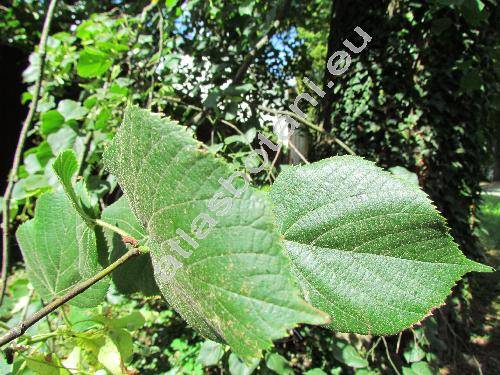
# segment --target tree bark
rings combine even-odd
[[[323,90],[327,93],[323,99],[323,106],[321,114],[323,127],[326,132],[330,132],[332,129],[331,115],[332,111],[332,104],[335,96],[333,92],[332,88],[328,87],[328,83],[334,78],[330,74],[327,68],[327,64],[328,60],[333,53],[342,49],[342,42],[345,38],[346,12],[348,5],[347,0],[332,0],[331,7],[329,30],[327,54],[325,58],[323,84]]]

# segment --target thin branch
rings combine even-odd
[[[44,23],[40,40],[38,52],[40,57],[40,63],[38,75],[36,79],[32,99],[27,116],[22,126],[14,156],[13,163],[9,174],[7,187],[3,196],[2,207],[2,265],[0,283],[0,305],[2,305],[6,290],[9,256],[10,224],[10,208],[13,185],[17,179],[17,175],[21,158],[21,154],[26,140],[28,131],[30,127],[37,109],[43,76],[46,54],[46,45],[52,19],[57,0],[51,0],[47,12]]]
[[[377,347],[379,344],[381,340],[381,338],[380,336],[377,340],[371,347],[368,351],[366,355],[366,358],[369,358],[371,356],[373,362],[374,358],[374,351]]]
[[[169,101],[185,107],[185,108],[194,110],[198,112],[202,112],[204,110],[203,109],[197,106],[185,103],[180,99],[175,97],[169,96],[162,97],[168,101]],[[234,124],[226,120],[222,119],[218,120],[223,124],[224,124],[236,131],[238,134],[244,136],[244,133]]]
[[[26,330],[43,318],[73,298],[80,294],[105,277],[130,259],[141,254],[141,250],[137,248],[132,248],[120,258],[91,278],[77,284],[67,293],[63,296],[56,298],[48,304],[42,309],[37,312],[30,317],[20,323],[6,334],[0,338],[0,346],[1,346],[23,335]]]
[[[277,115],[287,115],[305,125],[311,129],[321,133],[329,135],[333,140],[336,143],[342,148],[349,154],[353,156],[357,154],[348,146],[342,141],[336,137],[327,132],[321,127],[317,125],[290,111],[273,109],[265,106],[260,105],[258,108],[259,109],[266,112]]]
[[[104,221],[99,219],[95,219],[94,222],[98,225],[102,227],[110,230],[118,234],[123,237],[129,238],[133,238],[129,233],[115,226]]]
[[[139,255],[143,252],[138,247],[134,247],[128,251],[122,256],[96,275],[75,285],[70,291],[63,296],[57,297],[48,304],[42,309],[20,323],[0,338],[0,347],[23,335],[27,329],[70,300],[85,291],[100,280],[104,278],[112,272],[130,259]]]
[[[248,70],[254,60],[258,55],[261,49],[267,44],[269,40],[271,35],[276,31],[280,24],[280,20],[274,21],[272,26],[257,42],[254,47],[245,57],[241,65],[237,71],[233,79],[232,84],[237,85],[243,80],[244,76]]]
[[[442,310],[439,310],[442,319],[452,334],[454,338],[454,340],[458,340],[462,345],[469,353],[475,362],[478,369],[478,373],[481,375],[483,374],[482,369],[482,367],[480,363],[477,359],[470,347],[467,344],[455,331],[444,314]]]
[[[399,333],[397,342],[396,346],[396,350],[395,353],[397,354],[399,353],[400,345],[403,333],[403,331]]]
[[[132,244],[133,248],[107,267],[92,277],[75,285],[63,296],[57,297],[44,307],[28,318],[22,321],[3,336],[0,339],[0,347],[9,342],[23,335],[27,329],[70,300],[83,292],[111,273],[113,271],[129,260],[139,255],[143,252],[138,245],[138,241],[127,233],[119,228],[101,220],[95,220],[96,224],[111,230],[121,235],[124,242]]]
[[[397,375],[401,375],[401,374],[396,366],[393,361],[391,357],[390,353],[385,337],[381,336],[383,342],[386,350],[386,354],[389,362],[393,369]]]
[[[310,163],[305,157],[297,148],[289,139],[288,143],[290,147],[300,158],[305,164],[310,164]]]
[[[231,85],[235,86],[241,83],[244,79],[245,75],[257,56],[260,54],[263,49],[268,43],[271,37],[278,29],[282,21],[285,17],[290,8],[290,0],[285,0],[281,6],[281,8],[275,20],[262,37],[256,42],[255,47],[248,52],[244,58],[242,63],[239,67],[232,79]],[[200,113],[193,117],[190,123],[196,125],[200,123],[206,118],[210,111],[210,108],[205,107]]]
[[[162,96],[162,98],[170,102],[172,102],[184,107],[188,109],[191,109],[200,112],[203,110],[202,108],[194,105],[188,104],[184,102],[180,99],[176,97],[170,96],[166,95],[168,96]]]
[[[297,120],[305,125],[310,128],[318,132],[325,133],[324,129],[313,123],[296,114],[293,112],[285,110],[278,110],[270,108],[265,106],[259,105],[258,108],[259,109],[266,112],[276,115],[287,115]]]
[[[273,174],[273,169],[278,159],[281,152],[281,147],[279,147],[273,160],[270,166],[266,179],[271,183],[271,176],[274,180],[275,178]]]

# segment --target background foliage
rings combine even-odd
[[[332,93],[321,106],[309,109],[309,119],[328,130],[326,134],[305,128],[297,144],[310,161],[345,152],[332,140],[334,135],[348,144],[357,153],[386,167],[403,166],[418,174],[419,182],[448,220],[453,235],[466,254],[482,261],[483,251],[474,234],[479,230],[487,244],[490,264],[497,262],[498,241],[483,232],[495,233],[498,201],[488,195],[483,216],[478,218],[481,196],[480,182],[487,178],[498,139],[500,57],[497,2],[493,0],[375,1],[243,1],[169,1],[161,2],[83,1],[59,1],[49,41],[41,101],[14,193],[12,218],[17,225],[32,217],[36,200],[42,193],[59,188],[51,166],[59,150],[74,149],[82,166],[80,174],[89,180],[89,189],[105,207],[120,195],[115,179],[104,172],[101,153],[114,134],[128,102],[165,113],[181,123],[191,125],[198,139],[239,167],[254,145],[257,129],[273,140],[272,124],[274,116],[263,108],[285,109],[303,88],[302,77],[323,83],[327,53],[340,48],[339,40],[357,38],[352,31],[358,24],[374,38],[367,48],[354,58],[349,71],[337,79]],[[496,373],[500,365],[493,355],[498,347],[498,324],[493,318],[498,304],[498,277],[486,275],[470,278],[456,289],[447,306],[420,326],[389,338],[334,334],[307,326],[298,328],[257,366],[261,373],[406,373],[477,373],[480,365],[484,373]],[[248,373],[250,367],[217,343],[205,342],[158,299],[109,295],[107,304],[94,311],[65,309],[31,332],[34,341],[25,356],[16,357],[17,373],[51,373],[36,366],[49,364],[50,371],[63,372],[57,366],[103,369],[119,357],[125,366],[143,373],[196,373],[226,371],[236,374]],[[1,7],[0,34],[6,52],[18,51],[27,58],[38,41],[47,1],[12,1]],[[21,268],[15,270],[9,282],[9,302],[2,306],[2,320],[9,326],[40,305],[41,301],[31,290]],[[30,101],[40,57],[32,52],[22,78],[27,87],[20,101],[25,104]],[[294,156],[287,148],[278,156],[273,173],[281,171]],[[80,349],[89,354],[84,364],[71,363],[71,354]],[[267,186],[274,176],[263,172],[255,178],[256,185]],[[248,52],[262,46],[249,62]],[[491,227],[477,227],[482,219]]]

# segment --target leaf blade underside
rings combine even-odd
[[[274,223],[270,205],[265,195],[250,187],[239,199],[234,199],[226,215],[217,215],[206,206],[216,193],[222,191],[218,180],[229,176],[232,172],[228,164],[199,149],[199,145],[187,130],[173,122],[151,114],[147,111],[133,108],[126,111],[124,122],[104,156],[105,167],[116,176],[137,218],[149,234],[148,246],[152,257],[156,280],[165,298],[189,323],[211,340],[227,342],[240,356],[247,358],[259,356],[262,349],[270,348],[272,340],[285,336],[290,328],[301,322],[319,324],[327,322],[327,316],[312,308],[300,298],[292,279]],[[199,245],[196,249],[191,248],[175,231],[179,228],[191,235],[192,220],[204,213],[209,214],[218,221],[206,238],[196,240]],[[172,239],[179,240],[185,251],[193,253],[184,258],[172,249],[167,242]],[[174,258],[183,265],[170,280],[168,257]]]
[[[125,294],[130,294],[136,292],[142,292],[145,296],[159,295],[160,293],[153,274],[153,269],[150,254],[141,254],[121,266],[112,273],[112,279],[118,291]],[[102,213],[101,219],[108,223],[114,225],[130,234],[140,243],[146,240],[147,234],[135,217],[131,210],[126,197],[122,196],[114,203],[104,209]],[[105,229],[104,231],[107,243],[110,250],[110,263],[111,263],[123,256],[128,250],[120,235]]]
[[[34,218],[21,225],[16,232],[16,237],[21,249],[26,265],[28,277],[36,292],[47,302],[58,296],[62,296],[77,283],[97,274],[102,268],[98,261],[100,254],[104,250],[96,234],[96,228],[90,227],[81,217],[65,194],[59,191],[58,193],[45,193],[38,199]],[[109,279],[105,278],[68,302],[74,306],[83,307],[94,307],[101,303],[105,298],[109,285]]]

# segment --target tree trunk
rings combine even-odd
[[[495,157],[493,175],[493,181],[500,181],[500,139],[499,141],[497,137],[497,141],[495,147]]]
[[[327,68],[327,61],[333,53],[342,49],[342,42],[345,38],[345,31],[347,10],[348,4],[348,0],[332,0],[330,18],[330,19],[327,54],[325,60],[323,83],[323,90],[327,93],[323,99],[323,106],[321,116],[324,129],[328,132],[330,132],[332,128],[331,118],[332,104],[334,97],[332,88],[328,87],[328,83],[334,78],[330,74]]]

